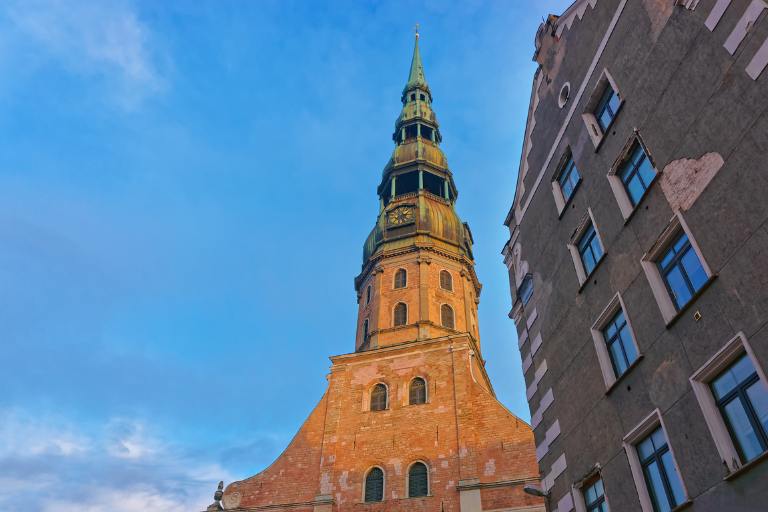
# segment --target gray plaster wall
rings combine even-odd
[[[722,46],[750,2],[734,0],[713,32],[703,25],[716,0],[701,0],[693,11],[680,6],[662,8],[662,0],[629,0],[540,183],[533,188],[572,103],[560,110],[556,100],[562,84],[570,81],[573,98],[621,1],[600,0],[559,39],[555,55],[544,62],[526,175],[519,183],[515,204],[521,205],[534,195],[523,217],[509,224],[534,277],[534,296],[522,311],[519,301],[513,309],[519,316],[518,335],[526,329],[525,319],[535,307],[538,317],[520,351],[526,354],[538,332],[544,341],[526,375],[526,385],[533,383],[534,369],[546,359],[548,369],[529,403],[533,414],[545,390],[552,388],[555,399],[534,431],[539,445],[548,427],[557,419],[562,431],[539,464],[545,477],[554,461],[565,452],[568,467],[555,481],[551,493],[553,505],[596,465],[600,465],[612,511],[640,511],[640,504],[621,438],[653,410],[659,408],[694,511],[768,510],[768,462],[760,463],[729,481],[688,378],[740,330],[747,336],[764,370],[768,367],[768,69],[755,81],[746,74],[745,67],[768,36],[768,11],[764,11],[733,56]],[[639,132],[657,169],[661,171],[671,162],[717,152],[725,162],[689,208],[681,213],[716,278],[685,312],[667,328],[640,262],[675,214],[658,178],[626,223],[605,176],[636,128]],[[617,291],[621,292],[643,359],[607,393],[589,328]],[[580,115],[604,67],[611,73],[626,103],[596,151]],[[566,243],[590,207],[607,252],[604,260],[581,289]],[[569,147],[583,180],[560,218],[550,186],[560,157]]]

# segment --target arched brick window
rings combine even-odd
[[[384,411],[387,407],[387,387],[383,384],[380,383],[375,385],[371,392],[370,403],[370,411]]]
[[[401,268],[396,271],[394,279],[394,288],[405,288],[407,284],[407,274],[406,270]]]
[[[446,270],[441,270],[440,275],[440,287],[445,290],[453,291],[453,285],[452,276],[450,272]]]
[[[428,477],[428,468],[423,462],[415,462],[410,468],[408,474],[408,497],[415,497],[428,496],[429,492]]]
[[[409,405],[415,405],[422,404],[426,403],[426,383],[424,379],[419,377],[416,377],[411,381],[409,389]]]
[[[393,320],[393,326],[402,326],[407,324],[407,305],[401,302],[396,305],[394,309]]]
[[[370,470],[366,476],[365,481],[364,502],[378,502],[383,501],[384,491],[384,474],[381,468],[375,467]]]
[[[453,308],[447,304],[443,304],[441,307],[441,325],[446,328],[455,329],[454,313]]]
[[[363,340],[364,344],[368,339],[369,325],[369,321],[367,318],[364,320],[363,329]]]
[[[371,286],[369,285],[366,290],[366,305],[368,305],[370,303],[372,290]]]

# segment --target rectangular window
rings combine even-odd
[[[615,118],[621,103],[618,95],[610,84],[607,84],[594,112],[595,117],[599,125],[603,132],[606,132]]]
[[[747,355],[743,354],[711,382],[710,386],[718,407],[741,458],[745,463],[754,459],[768,450],[768,388],[760,379],[754,366]]]
[[[651,163],[642,145],[636,141],[628,157],[620,167],[618,174],[624,186],[632,207],[636,206],[645,194],[656,175],[656,172]]]
[[[609,512],[609,508],[604,493],[604,489],[602,479],[599,479],[587,487],[585,489],[583,494],[586,508],[586,512]]]
[[[636,447],[645,480],[655,512],[668,512],[685,501],[685,493],[670,451],[665,434],[659,425],[655,430],[637,444]]]
[[[681,309],[693,298],[694,294],[706,284],[708,276],[698,256],[691,245],[686,233],[681,233],[661,257],[658,263],[659,270],[670,294],[677,310]]]
[[[582,235],[578,242],[578,249],[586,276],[590,275],[603,255],[603,251],[595,230],[591,222]]]
[[[533,285],[533,277],[531,274],[527,274],[524,278],[518,290],[518,298],[522,301],[523,305],[527,305],[531,298],[534,290]]]
[[[603,330],[603,335],[611,361],[614,372],[617,378],[624,374],[638,356],[623,310],[620,309]]]
[[[567,202],[572,196],[581,180],[580,175],[576,167],[572,156],[569,156],[558,178],[558,182],[561,190],[564,202]]]

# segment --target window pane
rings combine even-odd
[[[618,95],[611,89],[611,96],[609,102],[609,107],[614,114],[617,112],[620,105],[620,99]]]
[[[595,267],[596,263],[591,251],[587,250],[582,256],[582,260],[585,268],[585,274],[589,275]]]
[[[591,246],[594,256],[595,259],[598,260],[600,259],[603,253],[602,248],[598,239],[596,235],[595,235],[593,239],[591,241]]]
[[[607,108],[601,114],[599,118],[598,118],[600,126],[603,131],[607,130],[611,123],[613,118]]]
[[[383,499],[383,472],[378,468],[374,468],[367,474],[365,485],[365,502],[382,501]]]
[[[621,333],[621,341],[627,360],[628,364],[632,364],[637,358],[637,352],[633,342],[632,341],[628,326],[625,325]]]
[[[651,164],[650,160],[646,156],[638,168],[638,172],[646,188],[652,182],[656,175],[655,171]]]
[[[707,282],[707,276],[696,253],[692,247],[689,247],[688,249],[682,257],[682,264],[695,291],[697,291]]]
[[[680,267],[673,267],[671,271],[666,275],[666,279],[678,309],[682,308],[691,299],[692,295],[679,268]]]
[[[667,444],[666,438],[663,430],[659,427],[651,434],[651,438],[655,450],[658,451],[665,447]]]
[[[638,444],[637,448],[640,455],[641,460],[644,460],[654,453],[653,444],[650,437],[649,437]]]
[[[645,193],[645,188],[641,182],[639,176],[636,174],[629,182],[626,187],[631,202],[633,206],[637,205],[637,204]]]
[[[685,501],[685,495],[682,484],[673,460],[671,451],[668,451],[662,455],[662,461],[667,478],[671,488],[672,494],[674,498],[674,503],[670,504],[673,506],[677,506]]]
[[[732,368],[729,368],[714,380],[711,385],[715,398],[720,399],[738,386],[738,382],[735,375],[732,370]]]
[[[428,496],[428,479],[426,466],[422,463],[415,463],[411,468],[409,472],[408,493],[410,497]]]
[[[762,426],[764,434],[768,433],[768,389],[763,381],[757,381],[746,390],[747,395],[757,416],[758,420]]]
[[[750,422],[741,400],[738,397],[727,404],[724,409],[725,414],[732,433],[736,440],[745,458],[745,462],[751,460],[763,451],[756,434]]]
[[[591,504],[592,503],[596,500],[597,496],[596,490],[594,486],[590,486],[585,492],[585,500],[587,504]]]
[[[654,503],[654,507],[657,512],[669,512],[671,509],[667,498],[659,468],[655,461],[645,467],[645,472],[647,483],[649,487],[649,493]]]
[[[628,364],[626,364],[623,352],[622,351],[620,342],[616,341],[610,347],[610,354],[614,365],[614,369],[617,377],[621,376],[628,368]]]

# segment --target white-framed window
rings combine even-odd
[[[587,103],[586,108],[582,116],[584,122],[587,128],[588,133],[595,147],[599,147],[600,144],[613,123],[623,105],[624,100],[615,81],[607,69],[604,69]]]
[[[621,296],[618,292],[606,306],[592,325],[591,332],[606,388],[610,389],[616,381],[630,369],[640,357],[640,352],[627,310]]]
[[[575,162],[570,147],[565,152],[558,165],[552,179],[552,186],[554,198],[559,215],[561,215],[575,193],[582,180],[581,176]]]
[[[401,326],[405,326],[408,322],[408,309],[407,304],[403,302],[398,302],[395,306],[393,310],[393,326],[396,327]]]
[[[575,485],[573,494],[575,496],[574,503],[575,512],[609,512],[609,504],[606,495],[603,482],[601,475],[598,472],[597,475],[587,480],[578,489]]]
[[[650,249],[641,259],[641,263],[665,322],[669,325],[686,306],[696,298],[698,294],[714,276],[680,212],[676,212],[668,225]]]
[[[605,255],[604,246],[599,232],[596,225],[591,209],[588,208],[587,214],[583,218],[573,233],[568,248],[573,260],[578,279],[580,285],[584,284]]]
[[[622,215],[625,220],[630,217],[659,174],[645,145],[638,132],[635,131],[612,166],[607,176]]]
[[[407,472],[406,487],[407,495],[409,498],[429,496],[429,467],[424,461],[414,461],[409,467]]]
[[[380,466],[374,466],[369,468],[365,475],[363,489],[363,501],[367,503],[370,502],[380,502],[384,500],[385,478],[385,472]]]
[[[643,512],[667,512],[688,501],[687,493],[668,438],[661,414],[657,408],[624,437],[623,443],[637,490]]]
[[[690,377],[690,381],[721,459],[732,473],[768,451],[768,380],[745,335],[740,332],[731,339],[711,358]]]

